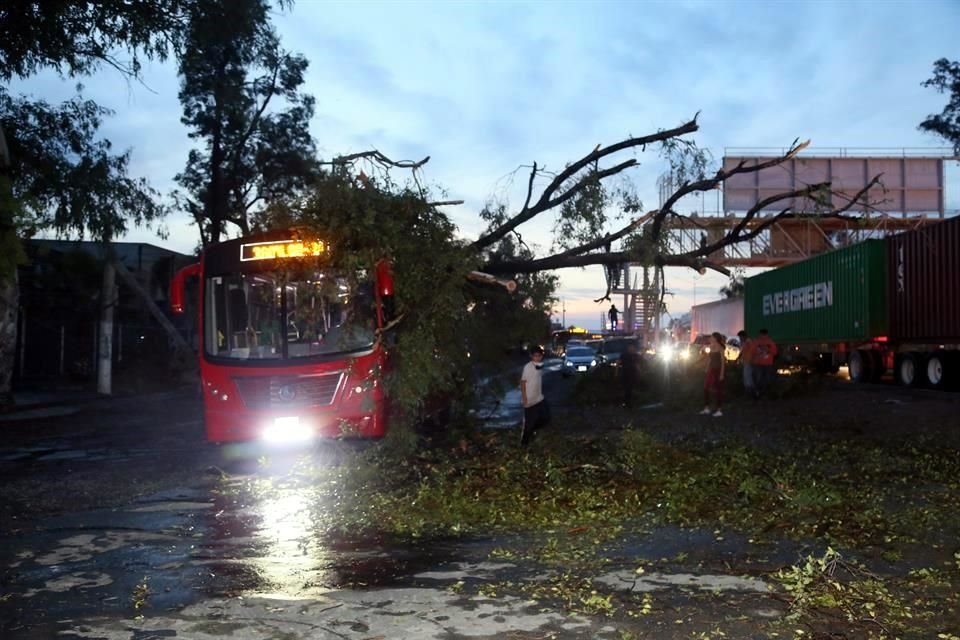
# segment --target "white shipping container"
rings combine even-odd
[[[718,331],[727,338],[735,337],[737,333],[744,328],[744,299],[740,297],[720,300],[691,307],[691,331],[690,342],[695,341],[698,335],[709,334]]]

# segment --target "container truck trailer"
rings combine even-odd
[[[851,378],[858,382],[877,381],[890,370],[899,383],[943,388],[960,376],[960,217],[879,240],[870,240],[755,276],[745,280],[745,321],[747,332],[754,336],[763,327],[780,346],[785,362],[809,364],[826,371],[835,371],[840,365],[848,365]]]
[[[734,338],[740,330],[744,328],[744,302],[742,298],[729,298],[693,306],[691,310],[691,333],[690,338],[691,342],[695,342],[697,337],[704,334],[708,335],[714,332],[719,332],[728,338]]]

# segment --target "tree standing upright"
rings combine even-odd
[[[0,179],[0,408],[13,402],[10,387],[14,361],[18,296],[17,267],[23,257],[22,240],[40,229],[90,235],[103,241],[123,231],[128,221],[143,222],[156,218],[162,212],[145,182],[127,176],[128,154],[114,155],[109,142],[96,137],[102,119],[108,112],[79,97],[58,106],[11,96],[0,88],[0,125],[9,148],[8,165]],[[155,0],[133,3],[122,0],[101,0],[80,3],[7,0],[0,11],[0,79],[25,78],[47,68],[66,76],[84,76],[108,65],[129,78],[138,78],[142,58],[164,58],[177,49],[185,0]]]
[[[189,19],[179,70],[181,79],[180,100],[183,107],[182,123],[190,129],[190,137],[203,145],[190,151],[185,169],[175,178],[184,191],[174,195],[180,207],[190,213],[198,227],[203,246],[218,243],[230,224],[246,235],[256,223],[256,215],[268,206],[281,206],[292,201],[316,174],[315,145],[308,128],[314,111],[314,98],[300,92],[308,62],[304,57],[281,50],[279,38],[269,19],[271,4],[265,0],[195,0],[188,11]]]
[[[934,76],[921,84],[926,87],[934,88],[940,93],[948,93],[949,101],[940,114],[931,114],[918,126],[920,130],[936,134],[950,143],[953,148],[954,155],[960,159],[960,63],[942,58],[934,63]]]

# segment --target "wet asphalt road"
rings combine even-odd
[[[266,498],[251,490],[250,478],[265,475],[256,462],[262,452],[254,446],[218,446],[204,443],[198,399],[188,391],[135,398],[113,399],[32,415],[26,419],[1,421],[0,474],[3,490],[0,561],[0,638],[111,638],[139,640],[158,638],[497,638],[621,638],[624,625],[603,617],[569,616],[563,608],[506,596],[461,595],[462,585],[544,579],[557,570],[529,563],[490,561],[493,548],[528,548],[539,541],[516,537],[395,543],[379,539],[317,539],[305,496],[293,486],[272,491]],[[731,538],[719,543],[711,532],[670,530],[627,537],[608,549],[609,561],[593,579],[610,591],[673,593],[669,617],[689,621],[652,637],[685,637],[737,612],[746,625],[783,614],[762,580],[719,571],[693,573],[679,566],[640,578],[634,572],[638,558],[687,557],[686,565],[721,568],[745,543]],[[510,394],[491,411],[491,426],[504,428],[518,423],[519,401]],[[324,443],[311,452],[315,462],[332,463],[354,444]],[[548,364],[547,390],[554,397],[572,382],[560,379],[556,362]],[[771,549],[772,564],[794,551]]]

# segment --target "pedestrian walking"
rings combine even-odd
[[[768,392],[774,378],[774,360],[778,353],[778,347],[768,334],[768,330],[764,328],[760,330],[755,343],[752,359],[753,376],[754,380],[755,396],[759,398]]]
[[[608,312],[610,324],[611,331],[617,331],[618,325],[619,310],[616,308],[615,304],[612,304]]]
[[[542,374],[544,351],[540,345],[534,345],[529,350],[530,360],[523,368],[520,384],[522,405],[524,409],[524,415],[521,433],[521,445],[527,445],[538,430],[548,425],[550,420],[550,410],[542,391]]]
[[[755,343],[744,329],[737,333],[740,343],[740,352],[738,358],[742,366],[742,372],[744,389],[746,394],[751,397],[755,396],[755,390],[753,366],[752,361],[755,349]]]
[[[706,360],[706,372],[704,386],[704,394],[705,404],[704,408],[700,413],[704,415],[722,416],[723,387],[725,375],[725,360],[724,355],[725,339],[723,335],[714,331],[711,335]]]

